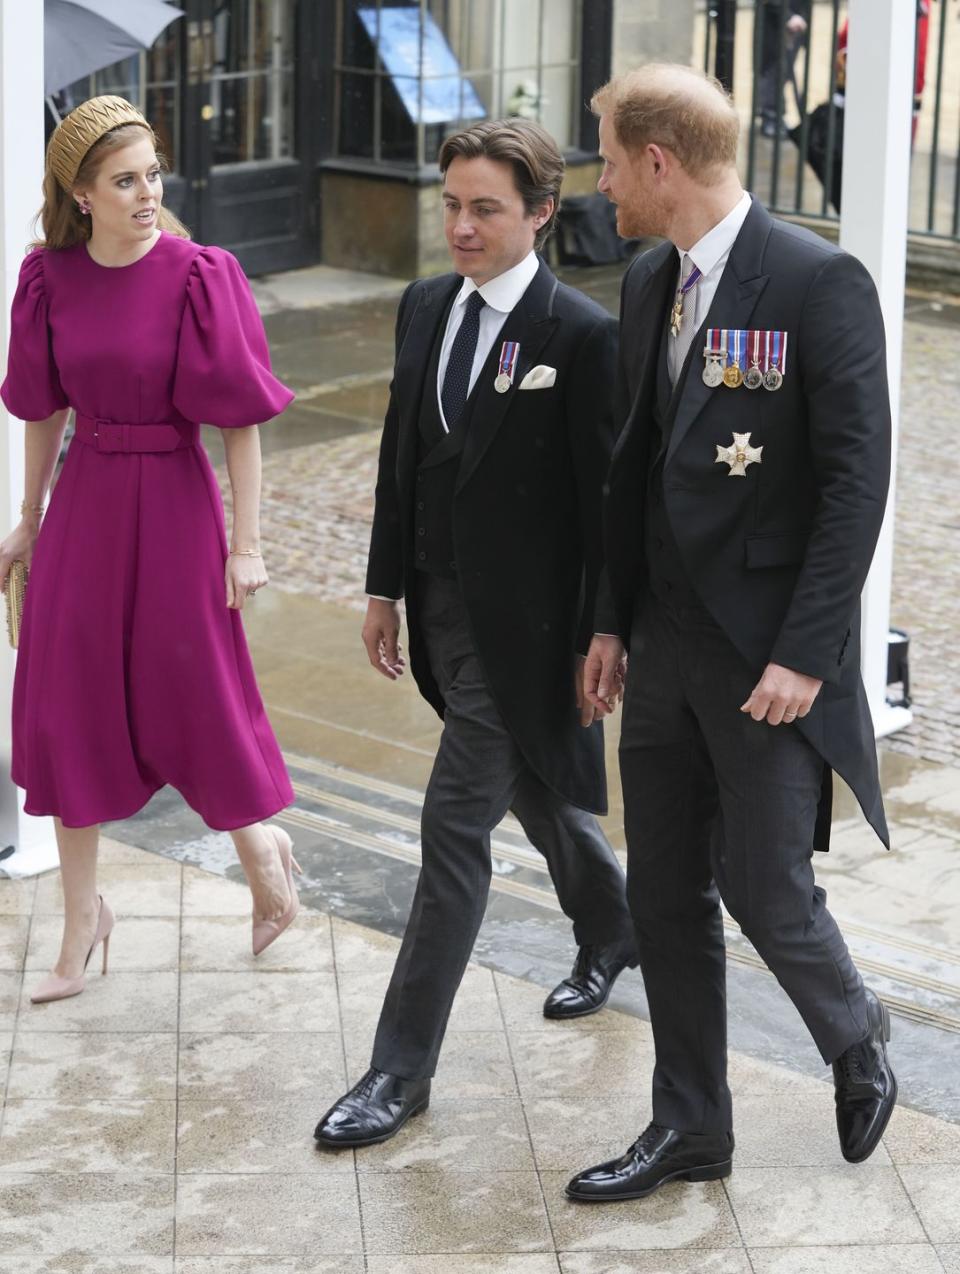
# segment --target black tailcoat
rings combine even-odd
[[[616,321],[586,296],[559,283],[544,262],[499,333],[455,430],[465,430],[453,503],[453,538],[457,572],[476,648],[501,715],[528,763],[550,789],[581,808],[600,813],[607,811],[602,726],[581,727],[575,703],[575,659],[585,651],[593,630],[593,608],[602,556],[601,500],[613,439]],[[414,282],[405,292],[398,311],[396,366],[382,438],[366,588],[369,594],[406,599],[412,672],[423,695],[442,716],[444,702],[430,669],[417,618],[413,522],[418,461],[418,432],[423,394],[436,394],[436,383],[427,384],[426,368],[449,303],[463,280],[452,274]],[[503,395],[494,388],[502,342],[519,341],[519,358],[513,386]],[[557,369],[551,388],[519,390],[526,372],[540,363]],[[451,448],[440,442],[437,452],[444,457]]]
[[[889,483],[890,423],[882,317],[875,288],[867,270],[853,257],[804,229],[774,219],[755,200],[733,248],[702,330],[697,334],[664,455],[663,499],[687,574],[703,604],[758,674],[772,661],[824,681],[812,711],[796,725],[827,763],[816,847],[827,848],[830,769],[844,777],[878,835],[889,843],[877,771],[874,731],[859,671],[859,602],[881,526]],[[652,439],[660,438],[651,421],[663,319],[677,283],[678,254],[667,242],[635,259],[624,278],[621,296],[621,344],[618,377],[618,423],[622,424],[609,475],[604,514],[608,578],[601,591],[597,628],[629,637],[635,602],[645,587],[643,500]],[[787,331],[787,371],[780,391],[710,388],[702,382],[704,335],[707,327]],[[751,446],[763,446],[762,459],[737,478],[716,457],[716,445],[730,446],[733,433],[749,433]]]

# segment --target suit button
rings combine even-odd
[[[423,501],[418,501],[417,508],[420,512],[424,510],[425,506]]]
[[[426,532],[424,526],[419,527],[417,532],[420,537],[424,536]]]
[[[422,473],[418,473],[417,478],[418,483],[422,483],[424,479],[424,475]]]
[[[423,551],[418,552],[418,560],[422,561],[426,560],[427,554]]]
[[[456,565],[457,565],[455,561],[452,561],[448,563],[451,570],[456,570]]]

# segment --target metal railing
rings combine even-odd
[[[746,185],[774,211],[812,219],[835,220],[839,214],[842,172],[847,4],[842,0],[706,0],[698,7],[694,59],[729,88],[744,122],[741,167]],[[912,233],[960,242],[960,0],[917,0],[913,140],[908,224]]]

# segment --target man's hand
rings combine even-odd
[[[750,714],[757,723],[765,719],[770,725],[788,724],[808,714],[822,686],[822,681],[771,662],[766,667],[759,682],[739,711]]]
[[[594,720],[611,714],[623,696],[624,682],[626,671],[626,657],[624,645],[618,637],[610,635],[594,635],[582,668],[583,690],[583,702],[581,710],[581,723],[588,726]],[[588,707],[592,708],[593,714],[590,721],[586,720]]]
[[[588,728],[599,717],[596,708],[587,699],[584,692],[584,679],[585,657],[578,655],[576,659],[575,678],[576,704],[580,714],[581,725]]]
[[[370,597],[362,633],[362,639],[372,666],[388,679],[395,681],[402,675],[405,665],[399,642],[400,620],[399,603]]]

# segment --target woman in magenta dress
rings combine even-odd
[[[161,205],[162,187],[153,131],[140,113],[122,98],[102,97],[84,103],[63,120],[48,147],[42,218],[46,244],[27,253],[14,303],[7,376],[0,394],[9,411],[26,423],[26,486],[22,521],[0,546],[0,581],[17,558],[31,565],[13,699],[13,780],[26,790],[27,813],[55,816],[65,902],[63,944],[53,974],[32,994],[35,1001],[63,998],[83,991],[86,962],[103,941],[104,971],[113,916],[95,884],[99,823],[130,817],[164,784],[174,785],[211,828],[230,831],[252,891],[255,954],[290,924],[297,909],[290,838],[264,821],[292,802],[293,792],[256,686],[239,613],[245,600],[268,582],[259,544],[260,449],[257,425],[282,412],[294,396],[272,375],[263,327],[242,270],[229,252],[192,243],[183,227]],[[229,550],[218,484],[199,440],[199,421],[222,427],[235,510]],[[71,406],[76,412],[76,433],[44,515],[43,511]]]

